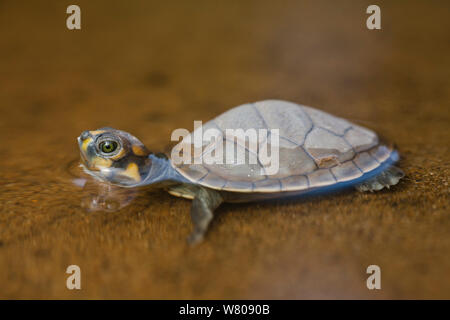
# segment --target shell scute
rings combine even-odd
[[[355,154],[351,145],[342,137],[336,135],[329,131],[319,127],[315,127],[311,132],[306,139],[304,146],[306,150],[314,159],[320,168],[325,168],[331,166],[327,160],[334,157],[340,163],[342,163],[353,158]]]
[[[359,168],[351,161],[347,161],[341,165],[331,168],[332,173],[338,182],[349,181],[356,179],[362,176],[363,174]]]
[[[347,142],[351,145],[356,152],[359,152],[367,150],[374,146],[378,144],[378,138],[375,133],[369,130],[364,129],[364,128],[356,126],[351,128],[345,133],[344,137]]]
[[[253,190],[259,190],[262,192],[280,192],[281,190],[281,184],[280,180],[276,179],[269,178],[269,179],[258,181],[253,183]]]
[[[352,126],[351,123],[344,119],[332,116],[322,111],[309,107],[303,106],[303,108],[313,122],[315,126],[317,126],[334,133],[336,135],[340,136],[344,134],[346,130],[347,130]]]
[[[319,169],[312,172],[307,175],[311,187],[316,187],[327,186],[333,184],[337,182],[335,178],[329,169]]]
[[[371,156],[369,152],[364,152],[358,154],[353,161],[361,171],[365,173],[373,170],[379,166],[379,164],[377,160]]]
[[[278,129],[280,137],[283,137],[299,145],[302,145],[307,133],[312,129],[313,125],[311,120],[303,109],[298,107],[298,105],[293,103],[281,101],[268,100],[268,101],[257,102],[254,104],[260,115],[266,124],[267,129]]]
[[[241,129],[246,130],[251,128],[254,129],[267,129],[266,123],[264,121],[258,113],[253,104],[245,104],[232,109],[222,114],[214,119],[214,123],[223,131],[227,129]],[[236,109],[239,109],[239,116],[236,116]]]
[[[287,191],[304,190],[308,188],[309,186],[309,182],[307,177],[303,175],[298,175],[300,176],[292,176],[281,180],[282,188],[283,190]]]
[[[310,172],[316,169],[316,165],[314,161],[308,153],[302,147],[284,139],[280,139],[279,148],[279,168],[278,172],[270,177],[277,178],[287,178],[294,175],[302,175]]]
[[[383,162],[389,157],[392,150],[386,146],[385,146],[382,145],[377,148],[370,150],[370,154],[380,163]]]
[[[253,184],[252,182],[244,181],[227,181],[227,182],[223,188],[222,187],[223,190],[234,191],[248,190],[250,192],[254,191],[253,190]]]

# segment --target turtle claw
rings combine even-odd
[[[356,189],[361,192],[365,192],[368,191],[372,192],[381,190],[384,188],[390,189],[390,186],[396,185],[404,176],[403,172],[399,167],[392,166],[379,174],[379,175],[367,180],[360,184],[356,186]]]

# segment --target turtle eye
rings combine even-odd
[[[114,152],[117,148],[118,147],[118,143],[116,141],[110,140],[104,140],[106,141],[102,141],[99,145],[99,149],[104,153],[110,153]]]

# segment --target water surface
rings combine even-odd
[[[358,2],[289,1],[277,3],[260,1],[194,2],[143,2],[77,1],[82,10],[82,31],[70,31],[65,28],[65,3],[52,1],[29,3],[3,0],[0,4],[0,130],[2,145],[0,168],[0,298],[448,298],[450,293],[449,182],[449,83],[450,27],[445,3],[436,1],[378,2],[382,10],[382,31],[370,31],[365,28],[365,4]],[[205,243],[190,249],[184,240],[190,231],[189,202],[158,191],[144,190],[107,199],[114,192],[70,174],[67,168],[79,159],[76,138],[83,130],[109,126],[132,132],[154,152],[170,150],[170,133],[177,128],[192,129],[194,120],[206,121],[237,104],[271,98],[283,99],[309,105],[371,127],[398,146],[406,179],[393,189],[371,194],[351,192],[298,201],[221,206]],[[81,291],[68,291],[65,286],[67,265],[78,264],[83,274]],[[366,290],[366,268],[373,263],[382,267],[382,291]],[[125,201],[113,202],[123,196]]]

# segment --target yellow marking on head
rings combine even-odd
[[[122,148],[119,153],[109,158],[116,161],[122,158],[125,154],[126,153],[124,148]]]
[[[90,131],[90,134],[94,136],[95,136],[97,135],[105,132],[105,130],[97,130],[93,131]]]
[[[170,190],[167,191],[167,192],[172,195],[178,197],[180,197],[192,200],[194,199],[194,196],[186,194],[181,193],[176,191]]]
[[[125,171],[121,173],[121,174],[130,178],[138,182],[141,180],[141,175],[140,177],[138,166],[137,167],[136,163],[129,163]]]
[[[87,152],[87,148],[90,143],[92,142],[92,138],[90,137],[89,137],[85,139],[82,144],[82,149],[85,153]]]
[[[135,155],[140,156],[145,156],[147,153],[145,149],[138,145],[132,145],[132,150]]]
[[[91,162],[94,167],[105,167],[107,168],[111,166],[112,162],[110,159],[106,159],[99,157],[94,157],[92,161]]]

